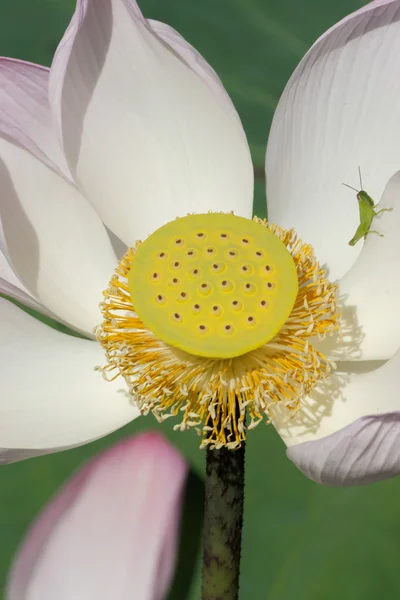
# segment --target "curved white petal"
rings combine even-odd
[[[400,146],[398,142],[400,126],[400,106],[397,100],[400,93],[400,63],[397,58],[400,51],[400,1],[373,2],[342,21],[320,38],[302,60],[289,81],[277,107],[268,144],[266,161],[268,210],[270,220],[286,227],[294,227],[303,238],[314,246],[320,260],[327,263],[334,279],[341,276],[351,267],[361,247],[349,248],[348,242],[354,233],[358,222],[358,207],[355,193],[342,185],[343,182],[359,188],[358,165],[361,169],[364,188],[374,199],[379,199],[389,178],[398,171],[400,159]]]
[[[91,461],[77,474],[45,508],[29,532],[13,565],[6,595],[7,600],[110,600],[161,600],[166,598],[175,566],[183,486],[187,472],[187,467],[182,457],[159,434],[149,433],[124,440]]]
[[[36,300],[28,291],[14,273],[10,266],[8,261],[0,249],[0,294],[5,295],[16,300],[17,300],[26,306],[53,318],[55,316]]]
[[[12,449],[0,448],[0,466],[5,465],[35,457],[53,453],[61,450],[73,448],[75,446],[69,446],[66,448],[54,448],[42,450],[22,449]],[[81,444],[77,444],[78,446]]]
[[[400,474],[400,412],[394,412],[375,416],[362,417],[350,425],[333,434],[315,441],[306,442],[292,446],[287,450],[287,455],[303,473],[316,482],[331,485],[359,485],[383,480]]]
[[[379,415],[400,410],[400,349],[389,361],[377,361],[339,362],[337,370],[329,377],[320,383],[309,396],[302,401],[302,408],[294,415],[290,415],[287,409],[275,407],[274,412],[274,424],[287,446],[322,438],[338,431],[360,418],[371,415]]]
[[[106,225],[130,246],[139,238],[144,238],[166,222],[190,212],[225,211],[233,210],[240,215],[250,217],[252,212],[253,172],[249,149],[241,126],[237,118],[232,118],[232,106],[216,94],[213,87],[157,36],[139,12],[134,0],[79,0],[76,12],[55,56],[50,75],[50,96],[56,124],[75,180],[93,204]]]
[[[211,67],[197,50],[190,44],[174,29],[168,25],[161,22],[149,19],[148,22],[151,28],[157,36],[171,47],[190,67],[203,80],[213,93],[216,100],[220,103],[223,110],[230,114],[233,119],[239,126],[242,129],[241,121],[232,101],[229,96],[215,70]]]
[[[48,97],[48,90],[49,68],[27,62],[9,58],[0,57],[0,134],[28,150],[43,161],[53,166],[57,166],[60,171],[68,176],[69,172],[61,147],[52,128],[51,115]]]
[[[117,260],[106,231],[95,211],[74,187],[27,151],[5,139],[0,138],[0,245],[17,275],[31,295],[62,320],[76,329],[91,334],[101,318],[98,306],[102,299],[102,293],[116,265]]]
[[[120,427],[138,416],[139,412],[130,402],[122,378],[110,384],[94,369],[98,365],[105,365],[104,353],[97,342],[83,340],[57,332],[31,317],[6,300],[0,299],[0,448],[9,450],[6,459],[11,461],[30,449],[34,456],[38,451],[50,449],[54,451],[81,444],[103,436]]]
[[[388,208],[393,209],[374,218],[371,229],[378,231],[383,237],[373,233],[368,235],[358,258],[350,270],[339,282],[339,297],[343,316],[342,320],[343,342],[335,338],[329,338],[318,344],[318,348],[335,360],[373,360],[391,358],[400,345],[400,321],[399,317],[400,297],[400,281],[398,263],[400,251],[400,171],[388,181],[381,200],[376,209]]]

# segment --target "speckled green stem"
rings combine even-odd
[[[204,540],[202,586],[202,600],[238,600],[241,545],[243,518],[244,484],[244,460],[245,452],[244,444],[239,450],[230,450],[223,448],[219,450],[207,450],[205,490]]]

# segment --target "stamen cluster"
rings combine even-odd
[[[97,338],[106,351],[107,365],[101,369],[105,378],[111,380],[123,375],[128,387],[130,395],[143,414],[153,413],[160,422],[170,417],[180,416],[180,423],[173,427],[182,431],[193,426],[202,438],[202,446],[237,448],[246,438],[246,429],[252,429],[265,418],[269,422],[271,406],[279,404],[289,411],[297,411],[304,397],[309,394],[317,383],[331,372],[332,366],[328,359],[313,347],[310,339],[314,337],[322,338],[338,331],[339,325],[336,298],[336,285],[330,283],[315,257],[312,246],[301,241],[293,229],[287,230],[255,217],[258,223],[266,227],[280,238],[293,258],[298,276],[299,291],[293,308],[286,322],[274,338],[262,346],[243,355],[227,359],[217,359],[193,355],[160,341],[145,325],[134,310],[127,281],[136,249],[129,249],[120,262],[105,293],[101,308],[104,320],[97,330]]]

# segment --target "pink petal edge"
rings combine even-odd
[[[91,0],[77,0],[75,11],[61,41],[58,46],[54,56],[50,70],[52,74],[49,81],[49,98],[52,109],[56,132],[59,137],[60,144],[62,142],[62,121],[61,108],[62,104],[61,99],[63,84],[66,70],[73,47],[74,41],[78,33],[86,18],[90,5]],[[134,0],[122,0],[132,17],[138,19],[147,25],[147,21],[143,16],[137,4]],[[103,4],[109,0],[100,0]]]
[[[239,116],[230,98],[217,74],[198,51],[190,44],[174,29],[167,24],[154,20],[144,18],[139,6],[135,0],[121,0],[132,18],[139,21],[149,29],[160,39],[192,69],[214,93],[217,100],[224,105],[226,111],[236,122],[245,137],[245,133]],[[64,77],[75,39],[87,16],[91,0],[77,0],[76,9],[62,40],[52,60],[49,90],[49,96],[58,135],[61,143],[62,134],[61,99]],[[110,0],[102,0],[105,5]]]
[[[322,34],[314,43],[311,47],[309,51],[317,45],[326,37],[335,30],[339,28],[349,21],[358,16],[371,11],[381,6],[384,6],[395,3],[398,3],[398,0],[373,0],[367,4],[359,9],[353,12],[346,16],[331,27]]]
[[[52,127],[52,121],[48,96],[48,90],[49,68],[26,61],[4,57],[0,57],[0,135],[24,148],[48,166],[69,180],[70,174],[63,154]]]
[[[319,439],[294,445],[287,449],[287,456],[306,476],[317,483],[333,486],[356,486],[368,484],[394,477],[400,474],[400,411],[393,411],[388,413],[364,416],[334,433]]]
[[[174,570],[179,530],[180,511],[183,488],[188,468],[180,454],[159,433],[147,432],[122,440],[90,461],[70,480],[44,509],[28,532],[12,566],[6,594],[7,600],[20,600],[39,597],[43,600],[77,598],[85,590],[85,600],[100,600],[112,597],[116,600],[129,600],[134,589],[139,600],[162,600],[168,590]]]

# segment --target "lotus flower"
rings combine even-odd
[[[6,600],[54,600],[68,600],[72,598],[125,600],[134,597],[143,600],[161,600],[167,596],[175,566],[183,485],[187,472],[187,467],[182,457],[159,434],[147,433],[123,440],[90,461],[73,477],[43,510],[27,534],[13,564],[6,592]]]
[[[0,303],[3,396],[0,441],[6,461],[78,445],[107,434],[139,415],[138,405],[154,409],[154,400],[140,404],[131,401],[138,377],[141,390],[153,377],[136,369],[127,388],[122,378],[106,384],[92,368],[104,362],[104,353],[92,334],[100,319],[98,305],[119,258],[118,276],[112,279],[105,295],[118,303],[128,287],[117,278],[129,275],[125,249],[185,213],[225,212],[249,218],[252,210],[253,182],[250,153],[238,115],[214,71],[182,37],[167,25],[144,19],[134,0],[81,0],[57,51],[50,72],[43,67],[8,59],[1,60],[1,151],[3,155],[1,221],[3,292],[54,317],[90,339],[83,340],[52,331],[5,300]],[[398,209],[383,214],[373,221],[384,237],[368,236],[363,247],[347,245],[358,223],[356,195],[341,184],[357,185],[358,165],[368,192],[385,207],[393,209],[399,183],[393,82],[397,81],[396,53],[399,1],[375,1],[343,20],[321,37],[301,62],[287,85],[275,115],[267,151],[267,187],[269,218],[289,246],[295,238],[284,229],[294,228],[338,282],[342,307],[344,337],[308,344],[315,321],[306,297],[301,297],[302,322],[307,322],[306,328],[297,327],[296,338],[317,375],[315,391],[302,397],[298,411],[294,393],[288,404],[262,405],[288,447],[288,456],[311,478],[328,484],[356,484],[390,476],[399,473],[396,351],[400,337],[392,262],[396,256]],[[315,267],[322,280],[302,278],[302,289],[323,288],[324,333],[333,323],[333,291],[320,268]],[[115,319],[106,310],[103,346],[124,357],[120,370],[127,368],[126,349],[109,340]],[[309,390],[307,368],[290,380],[291,390]],[[324,355],[337,361],[337,373],[317,383],[329,370]],[[156,387],[159,394],[171,394],[162,381]],[[247,371],[234,389],[243,393]],[[279,380],[283,396],[290,373]],[[251,409],[256,393],[242,402]],[[229,410],[235,411],[235,401],[229,398]],[[188,408],[187,419],[199,417]],[[305,244],[301,256],[312,252]],[[282,348],[286,338],[276,339]]]

